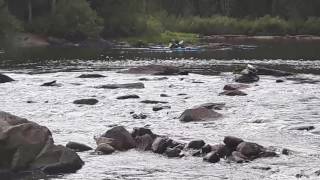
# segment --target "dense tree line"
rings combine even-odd
[[[166,30],[188,32],[207,34],[215,33],[219,34],[223,33],[268,34],[297,34],[302,33],[319,34],[320,26],[320,10],[320,0],[0,0],[0,36],[18,30],[34,33],[79,40],[91,37],[104,36],[102,37],[134,36],[151,33],[159,33]]]

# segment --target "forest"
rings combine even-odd
[[[23,32],[68,39],[72,41],[80,41],[89,38],[103,37],[104,39],[123,37],[156,36],[165,32],[193,33],[202,35],[229,34],[258,35],[297,35],[301,34],[316,35],[320,35],[320,0],[0,0],[0,37],[7,37],[17,32]]]

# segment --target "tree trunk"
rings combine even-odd
[[[31,25],[33,17],[32,6],[32,0],[28,0],[28,21]]]
[[[51,13],[54,14],[56,10],[56,0],[51,0]]]

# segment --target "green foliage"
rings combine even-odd
[[[57,2],[55,13],[54,11],[46,16],[40,17],[35,18],[29,29],[32,32],[38,33],[60,37],[68,38],[72,40],[75,39],[75,40],[84,38],[89,37],[98,37],[103,27],[102,25],[103,21],[97,14],[94,10],[92,10],[86,0],[79,0],[75,1],[67,0],[61,0]]]
[[[13,16],[10,14],[4,1],[5,0],[0,0],[0,37],[2,37],[13,32],[15,32],[21,30],[21,25],[19,21]]]

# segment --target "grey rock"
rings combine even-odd
[[[91,98],[89,99],[84,99],[76,100],[73,102],[74,104],[87,105],[94,105],[98,103],[99,101],[95,99]]]

